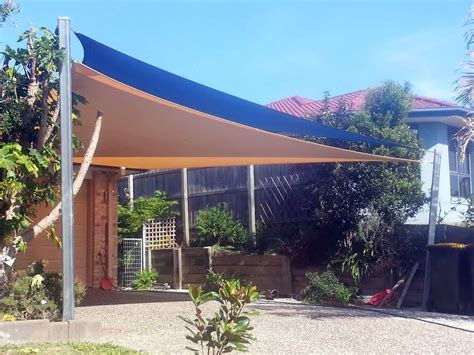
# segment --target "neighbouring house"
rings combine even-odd
[[[474,183],[474,144],[469,147],[467,157],[463,162],[459,159],[452,136],[463,124],[461,116],[465,116],[468,110],[455,104],[431,98],[415,95],[411,112],[408,117],[407,122],[418,135],[426,152],[421,165],[421,175],[424,190],[428,196],[431,188],[434,149],[440,150],[442,154],[439,202],[439,216],[443,218],[443,224],[459,225],[462,221],[461,213],[466,207],[466,197],[473,193]],[[304,169],[299,165],[287,164],[283,165],[262,165],[254,167],[255,194],[254,198],[256,220],[262,224],[304,222],[313,219],[311,215],[303,213],[295,207],[301,203],[301,190],[294,187],[305,183]],[[207,206],[223,202],[228,204],[237,218],[246,226],[249,222],[249,199],[248,184],[249,168],[244,166],[190,169],[187,173],[190,225],[193,230],[197,213]],[[182,174],[180,170],[151,171],[135,176],[133,180],[134,197],[152,197],[155,190],[161,190],[167,192],[170,198],[182,201]],[[294,96],[268,104],[270,108],[300,117],[314,116],[320,114],[324,101]],[[365,96],[368,90],[362,90],[331,98],[329,102],[330,108],[336,110],[340,99],[344,100],[354,112],[363,109]],[[428,204],[415,217],[406,222],[409,224],[420,225],[428,225]],[[125,190],[130,188],[130,179],[122,178],[119,185],[119,194],[125,199]],[[182,223],[178,218],[178,240],[182,240]]]
[[[462,222],[462,212],[466,207],[466,199],[474,192],[474,144],[469,145],[465,160],[461,160],[456,151],[455,142],[451,139],[463,124],[461,117],[466,115],[470,111],[453,103],[418,95],[414,95],[412,107],[406,122],[418,135],[426,152],[421,165],[421,175],[424,191],[429,195],[431,187],[433,164],[433,150],[441,150],[441,168],[439,198],[439,215],[445,224],[458,224]],[[320,114],[324,100],[315,100],[297,96],[292,96],[266,105],[273,109],[301,117],[314,116]],[[351,111],[361,111],[364,107],[365,96],[369,89],[365,89],[329,98],[329,107],[335,111],[341,99],[346,103]],[[428,205],[416,217],[408,221],[409,224],[428,224]]]
[[[98,288],[102,279],[106,276],[117,280],[117,185],[120,169],[91,166],[80,190],[74,200],[74,211],[75,217],[74,234],[75,268],[76,277],[88,287]],[[45,260],[46,269],[52,271],[60,271],[62,267],[62,251],[53,240],[48,239],[47,233],[43,233],[29,243],[26,252],[18,255],[16,266],[19,270],[25,269],[32,261]],[[37,213],[38,220],[46,215],[51,209],[45,206],[39,206]],[[61,223],[60,219],[54,224],[59,236],[61,233]]]

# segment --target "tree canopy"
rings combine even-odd
[[[426,201],[426,197],[421,188],[420,165],[415,163],[332,163],[312,165],[310,169],[311,182],[306,186],[309,196],[304,207],[312,210],[318,230],[330,239],[330,249],[337,252],[343,264],[360,271],[357,265],[361,263],[368,263],[367,270],[383,257],[381,247],[392,235],[396,227],[415,215]],[[347,102],[341,101],[337,110],[333,113],[329,109],[329,96],[326,97],[321,115],[310,118],[323,123],[353,132],[385,139],[415,148],[411,149],[401,147],[389,148],[383,146],[377,147],[355,143],[341,142],[325,142],[347,148],[377,154],[389,155],[418,161],[423,155],[417,137],[404,122],[410,109],[412,100],[409,86],[387,81],[380,86],[369,91],[365,99],[365,109],[360,112],[350,112]],[[371,228],[371,233],[366,231]]]

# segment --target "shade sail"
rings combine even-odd
[[[84,49],[84,55],[83,64],[109,77],[146,93],[194,110],[208,114],[237,123],[271,132],[294,136],[311,136],[353,141],[371,144],[393,146],[398,144],[388,141],[356,134],[297,117],[242,99],[195,82],[150,65],[102,44],[80,33],[76,33]]]
[[[100,138],[93,162],[97,165],[143,169],[225,166],[260,164],[373,161],[404,161],[399,159],[356,152],[300,140],[283,134],[321,136],[372,143],[391,145],[392,143],[356,135],[278,112],[220,92],[160,70],[120,53],[84,36],[79,35],[85,50],[84,63],[73,63],[73,91],[85,97],[89,103],[80,107],[82,125],[75,128],[75,134],[85,143],[89,141],[95,122],[96,113],[99,109],[105,114]],[[82,152],[77,152],[74,162],[80,162]]]

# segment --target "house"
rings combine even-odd
[[[426,152],[421,164],[421,175],[424,191],[429,195],[431,187],[433,164],[433,150],[441,150],[441,167],[439,197],[439,216],[443,219],[443,223],[452,224],[460,224],[462,220],[462,213],[466,208],[466,200],[474,191],[474,144],[469,145],[465,160],[461,160],[456,151],[456,147],[452,137],[464,123],[460,117],[465,115],[470,111],[453,103],[418,95],[414,95],[412,107],[406,122],[418,135]],[[320,114],[323,104],[323,100],[315,100],[297,96],[292,96],[266,105],[273,109],[301,117],[314,116]],[[351,111],[358,111],[363,110],[365,97],[369,89],[365,89],[329,98],[329,109],[337,110],[338,104],[341,99],[346,103]],[[428,205],[416,216],[406,223],[413,224],[428,224]]]
[[[107,276],[117,280],[117,185],[120,169],[107,168],[91,166],[87,176],[74,200],[75,223],[74,227],[75,261],[75,269],[76,277],[88,287],[98,288],[102,279]],[[16,269],[23,270],[33,261],[44,260],[47,270],[53,271],[62,270],[62,252],[55,242],[48,239],[47,233],[43,233],[29,243],[26,252],[17,254]],[[50,208],[41,205],[37,211],[37,221],[49,213]],[[60,236],[61,224],[60,218],[55,224],[55,229]]]

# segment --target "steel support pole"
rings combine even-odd
[[[430,203],[429,218],[428,245],[434,244],[435,240],[436,225],[437,221],[438,213],[438,203],[439,189],[440,177],[441,155],[441,151],[435,149],[434,153],[432,178],[431,195]],[[429,301],[431,284],[431,277],[429,257],[429,251],[426,252],[425,277],[424,283],[423,302],[423,308],[426,309]]]
[[[189,211],[189,207],[188,184],[188,172],[187,168],[183,168],[181,171],[182,195],[182,201],[183,235],[183,242],[184,246],[190,246],[190,234]]]
[[[65,52],[60,75],[60,122],[61,144],[61,205],[63,264],[63,320],[74,320],[74,224],[73,201],[72,174],[72,106],[71,73],[70,36],[70,19],[66,17],[58,17],[59,43],[59,47]]]

